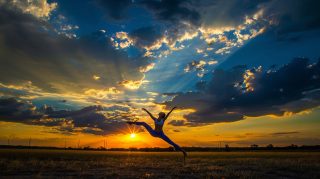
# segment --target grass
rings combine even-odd
[[[14,177],[29,177],[50,178],[61,177],[70,178],[81,177],[110,178],[309,178],[320,178],[320,152],[190,152],[185,165],[183,165],[182,153],[173,152],[125,152],[81,151],[47,150],[25,149],[0,149],[0,178],[5,177],[9,178]]]

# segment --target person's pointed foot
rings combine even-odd
[[[187,158],[187,153],[184,151],[182,151],[185,158],[186,156]]]
[[[185,150],[181,149],[182,154],[183,152],[184,157],[187,157],[187,154]]]
[[[185,165],[186,164],[186,160],[187,154],[184,150],[182,150],[183,154],[183,164]]]

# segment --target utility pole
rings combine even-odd
[[[28,145],[29,143],[29,147],[31,147],[31,136],[29,139]]]
[[[65,138],[65,151],[66,149],[66,136]]]

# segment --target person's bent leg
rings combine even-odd
[[[135,125],[139,125],[145,127],[146,129],[150,134],[151,135],[155,137],[157,137],[158,136],[156,132],[152,129],[153,128],[146,123],[144,122],[134,122]]]

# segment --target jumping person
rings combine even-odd
[[[163,130],[163,126],[165,121],[169,116],[174,109],[176,109],[176,107],[175,107],[171,109],[171,110],[167,115],[163,112],[161,112],[158,114],[158,118],[154,117],[149,111],[144,108],[141,109],[145,111],[149,114],[149,115],[154,121],[155,125],[155,129],[152,129],[147,123],[143,122],[127,122],[129,125],[133,124],[145,127],[148,132],[154,137],[157,137],[162,139],[168,143],[173,146],[176,151],[180,151],[183,153],[184,157],[184,159],[187,155],[187,154],[181,147],[176,144],[164,134]]]

